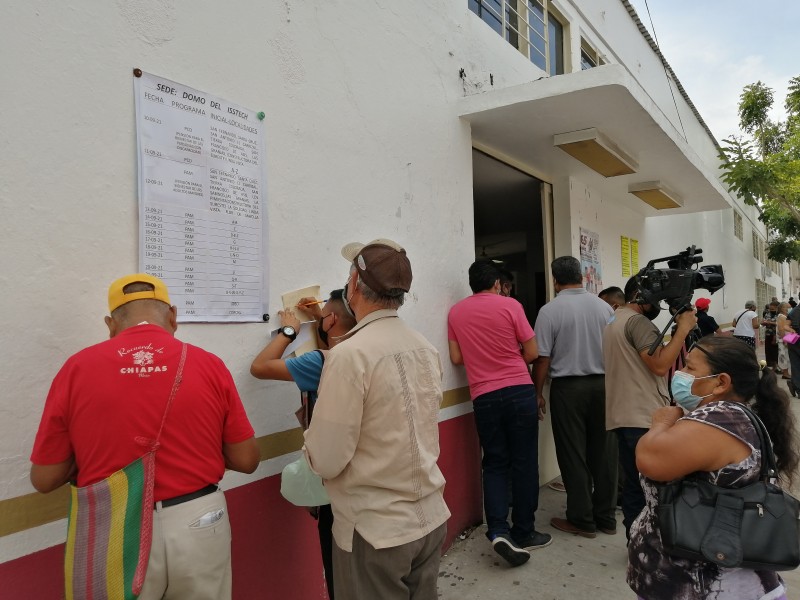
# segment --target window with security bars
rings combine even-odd
[[[734,209],[734,235],[741,241],[743,241],[743,219],[741,213]]]
[[[777,291],[775,286],[767,284],[765,281],[758,279],[755,280],[756,286],[756,295],[755,300],[757,308],[756,309],[756,313],[760,316],[773,297],[777,297]]]
[[[533,63],[551,75],[564,74],[564,25],[562,20],[555,15],[549,4],[549,0],[468,0],[469,9],[479,17]]]
[[[769,302],[770,298],[766,282],[756,278],[755,284],[756,298],[755,297],[756,307],[756,312],[760,317],[764,308]]]
[[[757,233],[758,232],[754,231],[752,233],[753,257],[763,264],[765,263],[765,243]]]

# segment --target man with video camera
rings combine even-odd
[[[650,427],[652,414],[657,408],[671,404],[665,376],[678,357],[687,336],[695,327],[697,320],[693,310],[685,310],[676,316],[677,329],[667,345],[659,345],[651,355],[649,349],[660,337],[660,332],[652,322],[661,310],[658,304],[641,304],[643,295],[636,277],[631,277],[624,288],[626,304],[618,308],[604,333],[603,354],[606,373],[606,429],[616,431],[619,445],[619,459],[625,478],[621,501],[625,530],[629,538],[631,524],[645,505],[644,494],[639,482],[635,453],[637,443]]]
[[[675,255],[651,260],[625,286],[625,305],[617,309],[604,333],[603,353],[606,370],[606,429],[617,431],[620,464],[625,477],[621,501],[626,534],[629,538],[631,524],[645,505],[645,500],[636,465],[636,445],[650,426],[652,412],[671,403],[666,376],[679,356],[689,335],[695,328],[697,320],[691,301],[695,289],[704,289],[713,294],[725,285],[722,265],[697,266],[702,262],[702,249],[691,246]],[[652,322],[659,315],[661,300],[667,303],[673,316],[661,333]],[[676,327],[668,344],[662,345],[663,336],[674,320]],[[654,267],[659,262],[667,262],[668,269]]]

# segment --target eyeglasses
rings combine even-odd
[[[687,353],[693,351],[691,350],[696,349],[702,352],[707,356],[711,357],[713,355],[706,350],[701,346],[700,346],[698,341],[694,341],[689,347],[688,346]]]

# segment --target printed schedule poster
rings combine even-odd
[[[264,208],[264,126],[255,112],[214,96],[154,75],[144,73],[134,79],[139,171],[140,269],[163,279],[167,284],[180,322],[249,322],[262,320],[265,268],[262,260],[266,227]]]

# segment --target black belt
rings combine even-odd
[[[218,485],[214,484],[209,484],[209,485],[199,490],[165,500],[161,501],[161,507],[166,508],[181,504],[210,494],[216,492],[218,489]]]

